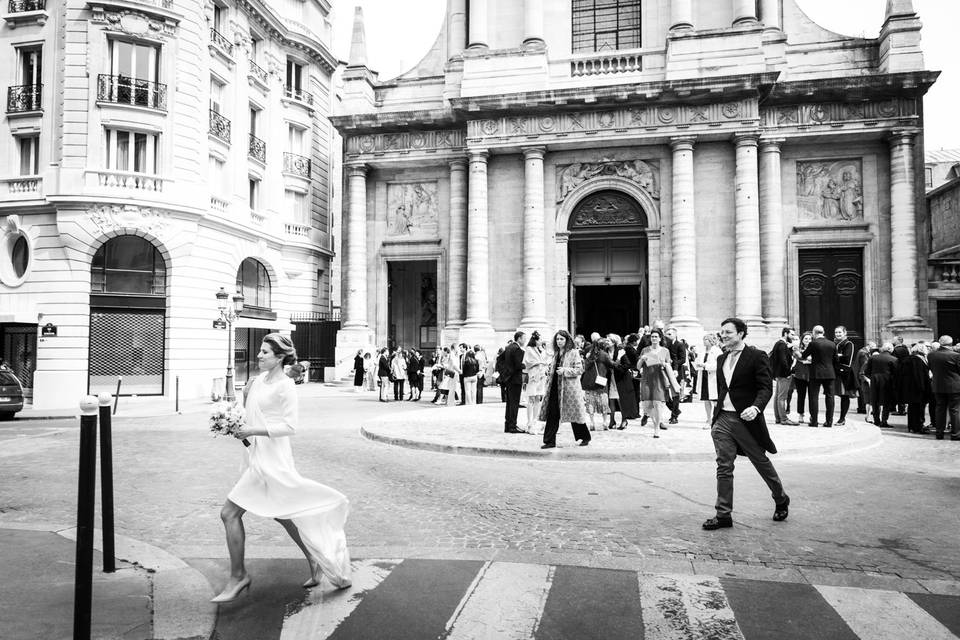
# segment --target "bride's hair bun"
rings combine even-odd
[[[263,342],[269,345],[276,356],[282,358],[282,365],[285,366],[297,363],[297,353],[294,345],[291,339],[287,336],[277,333],[270,333],[263,338]]]

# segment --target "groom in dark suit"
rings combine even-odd
[[[772,396],[772,382],[769,361],[766,353],[743,342],[747,332],[747,325],[740,318],[728,318],[721,323],[720,335],[724,350],[717,363],[718,398],[714,410],[711,433],[717,456],[717,486],[716,517],[706,520],[702,526],[707,530],[732,527],[734,463],[738,454],[747,456],[770,489],[775,503],[774,520],[781,521],[787,519],[790,500],[773,465],[765,454],[778,452],[768,433],[763,411]]]

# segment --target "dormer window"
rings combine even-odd
[[[640,0],[572,0],[572,49],[573,53],[604,52],[641,48],[641,37]]]

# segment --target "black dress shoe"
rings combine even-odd
[[[821,426],[824,428],[832,428],[833,425],[830,423],[825,423]]]
[[[662,423],[659,425],[659,429],[662,430],[668,430],[668,427],[664,425]],[[671,424],[674,424],[672,421]]]
[[[836,424],[836,426],[840,427],[841,426],[845,426],[845,420],[839,420]]]
[[[787,519],[788,515],[788,509],[790,502],[789,496],[781,503],[776,505],[775,510],[773,516],[773,521],[783,521]]]
[[[554,448],[557,446],[554,444],[545,444],[540,446],[541,449],[547,449]]]
[[[524,434],[528,432],[526,431],[518,428],[516,429],[510,429],[505,431],[505,433],[518,434]]]
[[[936,434],[935,438],[938,440],[942,440],[944,439],[944,435],[942,434]]]
[[[706,520],[702,525],[703,530],[714,530],[722,528],[729,528],[733,527],[733,523],[732,518],[725,518],[716,517]]]
[[[678,424],[678,419],[675,417],[671,417],[668,422],[669,424],[674,425]]]
[[[641,426],[646,426],[648,421],[648,417],[647,415],[643,415],[641,419]]]
[[[582,440],[581,442],[580,440],[579,446],[584,447],[582,446],[587,446],[590,444],[590,440]]]

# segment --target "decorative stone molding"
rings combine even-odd
[[[573,214],[573,219],[570,225],[571,230],[579,228],[620,226],[629,225],[647,226],[647,221],[641,209],[636,202],[624,194],[609,191],[589,195],[579,202]]]
[[[172,225],[171,221],[165,213],[159,210],[150,208],[143,208],[132,205],[96,205],[87,210],[84,217],[104,234],[115,234],[132,229],[140,230],[157,238],[163,240],[170,234]]]
[[[881,121],[900,120],[916,120],[919,116],[918,103],[916,99],[902,98],[893,98],[888,100],[850,103],[819,103],[771,107],[762,109],[760,114],[762,126],[766,129],[804,127],[842,123],[877,123]]]
[[[635,183],[654,198],[658,200],[660,196],[659,181],[659,167],[656,161],[631,160],[633,161],[605,161],[597,163],[578,163],[557,166],[557,197],[556,202],[560,203],[575,189],[584,182],[598,176],[616,176],[627,179]]]
[[[841,223],[862,221],[864,217],[863,210],[862,175],[862,159],[852,159],[801,161],[797,162],[797,191],[796,196],[799,219]]]
[[[407,183],[388,183],[387,188],[387,236],[398,238],[436,237],[439,233],[439,225],[438,186],[436,181]]]
[[[379,155],[391,153],[402,153],[421,152],[428,153],[449,150],[461,150],[464,146],[464,132],[460,130],[438,130],[436,131],[414,131],[399,133],[363,135],[348,137],[346,141],[346,155],[353,156],[370,154]]]
[[[91,5],[90,23],[103,24],[109,28],[136,37],[153,37],[163,40],[176,37],[179,20],[174,14],[156,7],[145,5],[142,10],[135,10],[118,8],[111,8],[112,2],[98,2]]]
[[[588,112],[568,112],[536,116],[513,116],[491,119],[474,120],[467,123],[467,141],[495,141],[521,137],[527,140],[543,137],[559,137],[608,131],[619,133],[668,129],[681,129],[697,126],[717,127],[726,124],[755,124],[759,116],[757,103],[754,99],[741,101],[700,105],[675,104],[640,106],[624,109],[611,109]]]

